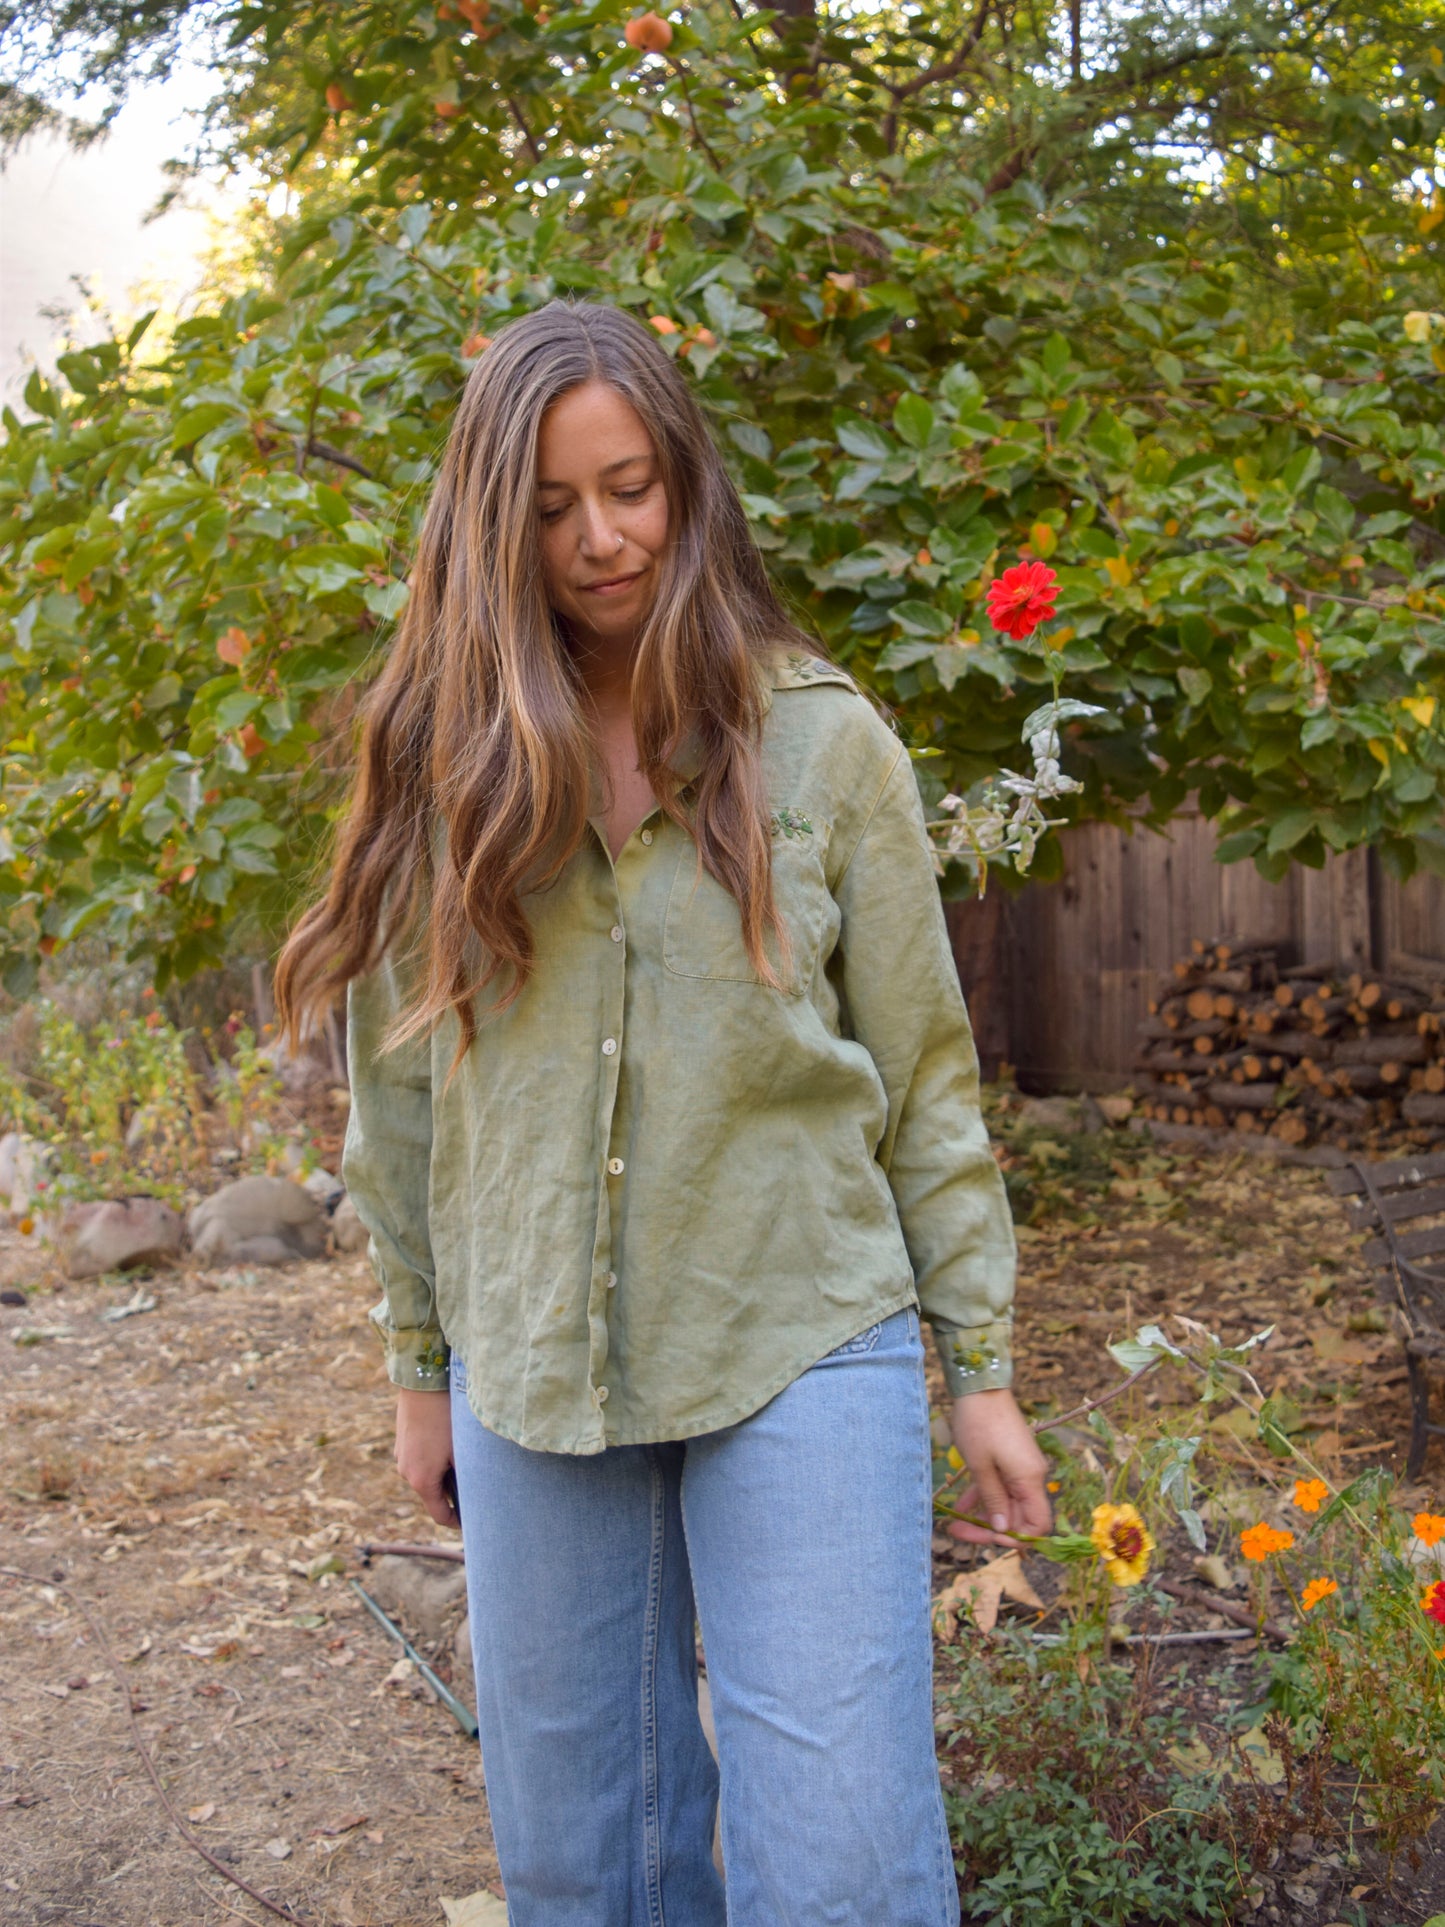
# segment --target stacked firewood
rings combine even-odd
[[[1396,966],[1390,973],[1367,972],[1350,965],[1284,964],[1276,944],[1195,941],[1192,955],[1176,963],[1149,1003],[1132,1081],[1145,1115],[1165,1121],[1267,1133],[1291,1145],[1323,1141],[1362,1146],[1388,1133],[1425,1145],[1445,1137],[1445,970]]]

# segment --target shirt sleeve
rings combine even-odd
[[[891,1184],[923,1314],[930,1323],[951,1396],[1012,1384],[1011,1332],[1017,1257],[1012,1218],[1003,1177],[992,1151],[980,1106],[977,1052],[947,932],[918,788],[906,750],[901,745],[833,893],[841,909],[842,991],[850,1034],[869,1051],[885,1088],[889,1112],[877,1156]]]
[[[384,1296],[369,1315],[384,1345],[388,1377],[405,1389],[444,1390],[448,1386],[450,1350],[436,1315],[435,1274],[428,1219],[432,1118],[430,1047],[427,1038],[412,1039],[393,1052],[380,1053],[377,1044],[401,1006],[402,988],[393,962],[386,957],[376,969],[350,981],[347,990],[347,1044],[351,1099],[341,1161],[341,1178],[369,1237],[367,1256]]]

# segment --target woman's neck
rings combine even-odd
[[[574,644],[576,662],[589,702],[600,719],[630,717],[632,680],[636,649],[636,638],[597,638],[582,638]]]

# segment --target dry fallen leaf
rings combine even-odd
[[[216,1811],[216,1802],[209,1801],[188,1809],[188,1819],[197,1823],[203,1823],[211,1819]]]
[[[509,1917],[506,1903],[484,1890],[460,1899],[441,1897],[441,1905],[449,1927],[505,1927]]]
[[[276,1837],[266,1843],[264,1850],[267,1854],[278,1861],[288,1859],[292,1852],[292,1845],[282,1837]]]
[[[337,1837],[365,1824],[370,1816],[359,1812],[345,1817],[333,1824],[322,1826],[312,1830],[309,1838],[328,1837]]]
[[[1041,1611],[1044,1605],[1023,1572],[1020,1552],[1010,1550],[975,1570],[960,1573],[933,1602],[933,1621],[935,1633],[940,1639],[949,1640],[955,1636],[960,1613],[971,1607],[973,1620],[979,1630],[986,1633],[994,1628],[1002,1601],[1006,1598]]]

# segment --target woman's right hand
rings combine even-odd
[[[400,1475],[419,1496],[433,1520],[441,1525],[459,1529],[461,1521],[451,1495],[455,1490],[453,1468],[450,1399],[446,1392],[399,1389],[397,1404],[395,1462]]]

